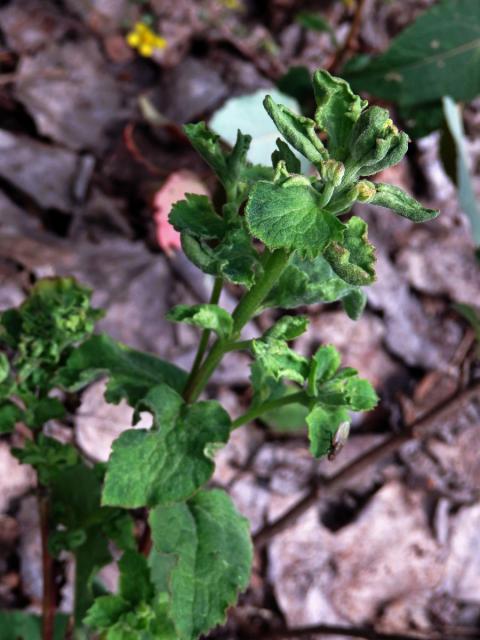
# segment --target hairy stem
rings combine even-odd
[[[240,301],[232,315],[234,323],[232,336],[233,340],[238,338],[242,329],[254,314],[279,278],[287,265],[290,255],[284,249],[278,249],[270,254],[265,262],[263,276],[251,288]],[[184,398],[188,403],[196,400],[205,387],[208,381],[224,355],[229,349],[229,344],[221,340],[216,340],[209,354],[197,372],[187,383],[184,393]]]
[[[202,333],[193,365],[187,383],[187,387],[190,380],[193,379],[199,369],[208,346],[208,342],[211,334],[211,329],[204,329]],[[216,278],[214,284],[209,303],[214,304],[218,303],[223,285],[223,278]]]
[[[235,429],[245,424],[254,420],[267,412],[292,403],[302,402],[305,397],[305,393],[301,391],[296,393],[284,396],[273,400],[267,401],[259,405],[252,408],[244,414],[238,417],[232,424],[232,429]]]
[[[42,609],[42,640],[53,640],[55,615],[55,590],[53,566],[53,559],[48,550],[49,514],[49,503],[48,498],[44,493],[43,487],[39,486],[37,492],[37,497],[40,523],[42,558],[43,588]]]

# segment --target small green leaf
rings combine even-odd
[[[128,550],[123,555],[119,562],[120,576],[120,593],[123,599],[132,604],[137,604],[141,602],[149,602],[153,597],[154,593],[153,586],[150,579],[150,571],[146,557],[132,550]]]
[[[207,329],[215,331],[220,338],[225,339],[231,335],[233,328],[233,320],[230,314],[224,309],[214,304],[199,304],[194,306],[182,305],[178,305],[166,314],[167,319],[174,322],[183,322]]]
[[[401,216],[409,219],[414,222],[424,222],[437,217],[440,211],[424,208],[421,204],[398,187],[393,185],[380,183],[375,183],[376,193],[371,202],[371,204],[385,207],[390,209]]]
[[[10,369],[10,365],[7,357],[4,353],[0,353],[0,384],[4,383],[9,377]]]
[[[170,595],[170,616],[175,626],[179,640],[194,640],[217,625],[224,622],[227,608],[235,603],[238,593],[248,586],[252,560],[252,548],[247,520],[238,514],[230,498],[222,490],[199,491],[189,502],[154,509],[149,516],[155,550],[175,561],[168,580]]]
[[[186,124],[183,128],[190,142],[195,149],[211,167],[225,187],[228,182],[228,174],[225,157],[220,145],[220,137],[209,129],[204,121],[194,124]]]
[[[128,508],[166,504],[187,499],[202,485],[210,479],[215,466],[207,451],[214,445],[227,442],[230,431],[230,417],[216,401],[208,401],[187,405],[174,390],[166,385],[159,385],[151,390],[136,409],[150,411],[154,417],[154,430],[134,429],[126,431],[114,442],[108,466],[102,500],[103,504]]]
[[[304,333],[308,327],[309,320],[308,316],[302,315],[295,316],[285,315],[278,320],[272,327],[265,332],[263,338],[274,338],[287,341],[293,340]]]
[[[175,203],[169,215],[169,221],[176,230],[180,232],[188,232],[195,235],[210,239],[219,239],[223,237],[225,233],[225,223],[221,217],[217,215],[208,197],[204,195],[190,194],[186,194],[186,199]]]
[[[137,402],[145,396],[151,388],[163,382],[169,385],[178,392],[182,391],[188,374],[174,365],[149,354],[134,350],[104,334],[92,336],[70,355],[65,366],[59,372],[54,383],[73,392],[80,389],[99,377],[107,375],[109,379],[106,396],[108,401],[117,403],[125,397],[131,406],[135,406]]]
[[[302,155],[310,160],[314,164],[318,165],[323,160],[327,158],[327,153],[315,130],[316,125],[314,121],[309,118],[297,114],[288,108],[281,104],[277,104],[271,97],[267,95],[264,101],[264,107],[274,122],[278,130],[290,145],[299,151]]]
[[[290,148],[282,139],[278,138],[276,142],[277,146],[277,150],[272,153],[272,161],[273,167],[276,167],[279,162],[284,161],[287,171],[291,173],[301,173],[301,166],[300,162]]]
[[[342,241],[344,225],[335,217],[320,208],[320,195],[310,184],[307,178],[292,177],[279,184],[262,181],[257,182],[250,194],[246,209],[246,218],[249,229],[253,236],[259,239],[270,249],[283,248],[289,250],[297,250],[302,254],[313,258],[323,251],[330,241]]]
[[[304,305],[341,300],[349,317],[355,320],[360,316],[365,306],[366,298],[362,291],[358,288],[348,284],[337,275],[323,256],[319,256],[313,260],[306,260],[295,255],[283,273],[278,283],[271,291],[263,303],[263,308],[272,307],[293,308]]]
[[[263,108],[264,90],[261,89],[253,93],[231,98],[215,113],[210,122],[211,128],[233,147],[236,140],[236,126],[252,137],[248,152],[247,159],[252,163],[260,165],[269,165],[273,146],[278,135],[277,129]],[[299,111],[298,103],[290,97],[274,89],[271,92],[273,99],[281,101],[294,111]],[[245,166],[241,171],[245,175]],[[305,162],[304,170],[308,167]],[[231,124],[235,123],[234,129]]]
[[[371,284],[375,279],[375,250],[372,244],[368,243],[368,226],[363,220],[353,215],[347,222],[343,243],[334,242],[330,243],[324,252],[325,257],[331,265],[334,271],[348,284],[360,286]]]
[[[269,338],[266,340],[254,340],[252,343],[253,352],[258,362],[265,372],[275,380],[286,379],[302,384],[305,380],[308,374],[308,360],[289,348],[284,340],[273,338]]]
[[[352,377],[347,380],[346,386],[346,390],[349,408],[353,411],[371,411],[378,403],[378,397],[370,382],[367,380],[356,377]]]
[[[58,398],[52,397],[45,397],[28,403],[28,409],[25,413],[25,420],[27,425],[35,429],[40,427],[48,421],[51,420],[64,418],[65,412],[65,408],[62,402]]]
[[[332,378],[340,367],[341,361],[340,355],[333,345],[327,345],[319,348],[311,359],[310,370],[308,376],[308,391],[310,395],[316,395],[318,385]]]
[[[306,420],[308,427],[308,432],[310,443],[310,451],[314,457],[321,457],[327,455],[331,449],[334,436],[340,425],[344,422],[349,421],[349,415],[347,410],[343,408],[327,408],[317,404],[307,416]]]
[[[362,111],[367,105],[367,101],[363,100],[352,92],[347,82],[340,78],[333,77],[326,70],[317,70],[313,78],[313,85],[317,107],[315,114],[315,119],[320,128],[328,133],[328,147],[329,155],[337,160],[343,161],[348,156],[348,145],[352,130]]]
[[[90,608],[84,620],[85,624],[93,628],[100,629],[108,629],[114,626],[121,616],[129,610],[129,604],[119,596],[113,595],[99,596]]]

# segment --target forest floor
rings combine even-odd
[[[448,638],[458,629],[480,635],[480,405],[464,388],[480,383],[473,332],[453,306],[480,300],[480,276],[467,221],[459,209],[455,190],[439,161],[439,135],[435,133],[412,144],[407,158],[382,178],[415,194],[425,205],[441,209],[440,218],[418,227],[403,219],[362,205],[378,255],[377,282],[367,290],[368,305],[360,320],[353,322],[335,305],[310,307],[310,330],[296,342],[297,350],[310,355],[320,343],[333,343],[347,363],[373,382],[382,400],[378,409],[353,424],[351,439],[335,461],[311,459],[305,429],[278,416],[235,431],[230,443],[218,456],[214,483],[227,488],[258,538],[252,584],[223,628],[212,633],[211,638],[267,638],[267,629],[300,628],[294,637],[309,637],[317,624],[358,628],[370,626],[381,632]],[[169,205],[192,187],[213,193],[216,181],[182,135],[181,124],[210,118],[228,99],[271,87],[290,66],[331,67],[336,54],[330,34],[304,30],[292,19],[299,3],[274,0],[248,13],[227,2],[96,0],[12,0],[0,6],[0,310],[19,304],[33,280],[55,274],[71,274],[94,289],[94,303],[108,311],[99,326],[120,341],[188,367],[193,359],[199,335],[191,328],[166,322],[162,316],[175,304],[207,302],[211,282],[186,262],[164,224]],[[0,440],[0,608],[40,609],[42,586],[40,541],[36,533],[35,476],[11,456],[7,438]],[[68,421],[51,425],[51,432],[66,440],[74,439],[91,460],[107,460],[112,440],[131,423],[131,409],[104,403],[102,381],[78,395],[78,408]],[[384,51],[393,36],[433,2],[424,0],[366,1],[357,45],[367,51]],[[233,417],[244,412],[248,402],[248,357],[232,352],[213,378],[207,393],[223,402]],[[126,44],[125,35],[146,8],[157,18],[168,46],[151,58],[143,58]],[[346,38],[353,16],[341,0],[309,4],[326,14],[339,40]],[[479,163],[480,104],[472,104],[465,112],[473,162]],[[67,556],[59,566],[59,608],[65,612],[71,609],[72,570]],[[274,529],[267,527],[306,496],[303,509]],[[117,577],[113,565],[102,571],[104,583],[113,588]],[[231,309],[237,292],[227,288],[220,302]],[[416,425],[414,440],[403,439],[407,426]],[[254,336],[262,328],[262,319],[246,328]],[[369,465],[352,464],[363,454]],[[314,637],[331,637],[327,627]]]

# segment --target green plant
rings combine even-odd
[[[335,347],[323,344],[310,359],[297,354],[288,344],[307,329],[308,319],[304,315],[284,314],[258,339],[242,340],[242,328],[266,307],[289,309],[315,302],[341,301],[350,318],[358,318],[366,301],[361,287],[374,281],[374,247],[368,242],[366,222],[355,216],[341,222],[355,202],[368,202],[389,208],[417,223],[437,216],[396,187],[364,179],[400,161],[407,149],[408,137],[394,126],[386,110],[371,106],[352,93],[347,83],[320,70],[312,78],[317,106],[314,120],[293,113],[267,96],[264,105],[283,137],[272,155],[272,168],[251,165],[246,159],[250,139],[239,131],[233,149],[227,152],[203,122],[184,127],[194,147],[211,166],[225,189],[225,202],[219,211],[206,196],[190,195],[174,205],[169,220],[181,234],[183,250],[193,263],[216,279],[209,304],[179,305],[168,313],[170,321],[190,323],[202,329],[197,356],[190,374],[156,357],[130,349],[105,335],[90,335],[99,313],[90,307],[89,292],[70,279],[48,280],[36,285],[23,306],[1,314],[1,339],[8,348],[1,361],[1,427],[5,434],[20,420],[28,426],[32,436],[14,455],[37,469],[39,502],[44,510],[43,533],[51,548],[45,557],[65,549],[74,552],[77,561],[75,623],[77,638],[94,629],[106,640],[163,639],[193,640],[224,621],[226,609],[248,585],[253,552],[247,524],[224,491],[205,488],[214,471],[214,452],[228,441],[231,431],[273,410],[289,405],[304,406],[313,456],[335,455],[346,437],[351,411],[368,411],[377,404],[376,391],[351,368],[343,367]],[[115,442],[107,467],[89,465],[72,445],[61,444],[43,432],[43,424],[65,412],[61,393],[77,391],[102,374],[108,378],[106,400],[116,403],[124,399],[136,410],[153,414],[153,428],[128,428]],[[243,349],[251,354],[252,401],[245,414],[233,421],[217,400],[198,400],[226,352]],[[122,551],[118,594],[101,594],[101,586],[94,580],[99,568],[110,560],[108,539]],[[135,548],[129,509],[148,508],[151,542]],[[232,315],[217,304],[225,281],[244,287],[244,293]],[[54,604],[46,575],[43,638],[52,639]],[[301,175],[297,152],[305,156],[316,170],[309,176]]]

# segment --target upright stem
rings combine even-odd
[[[236,340],[239,336],[242,329],[255,313],[265,298],[278,280],[288,263],[290,255],[284,249],[279,249],[270,254],[264,265],[264,275],[245,295],[240,301],[232,315],[234,323],[231,339]],[[225,353],[229,350],[227,342],[218,339],[214,344],[209,354],[197,372],[188,380],[184,392],[184,399],[188,402],[195,401],[203,390],[215,369]]]
[[[43,489],[40,485],[38,488],[38,504],[40,524],[42,555],[43,588],[42,611],[42,640],[53,640],[55,616],[55,591],[53,567],[53,559],[48,550],[49,512],[49,506],[48,497],[43,493]]]
[[[207,348],[209,338],[211,333],[211,329],[204,329],[201,336],[198,348],[192,368],[189,377],[189,381],[195,376],[200,366]],[[222,278],[216,278],[214,284],[210,300],[210,304],[217,304],[219,300],[223,284]]]
[[[263,403],[250,409],[244,414],[238,417],[232,424],[232,430],[254,420],[265,413],[289,404],[300,402],[305,398],[305,393],[301,391],[293,394],[286,395],[280,398],[274,399]]]

